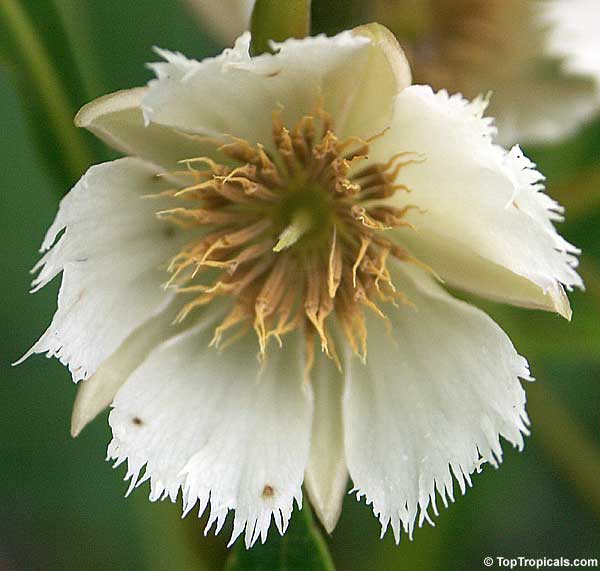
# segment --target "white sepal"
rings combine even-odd
[[[310,454],[305,477],[305,483],[309,498],[315,512],[327,532],[331,533],[335,527],[339,518],[347,488],[348,478],[344,450],[342,410],[342,378],[335,366],[324,354],[316,355],[314,368],[311,372],[311,382],[314,393],[314,411]]]

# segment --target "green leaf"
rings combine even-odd
[[[306,501],[303,509],[299,512],[295,512],[291,520],[290,525],[283,537],[279,536],[272,530],[265,544],[258,544],[247,551],[242,540],[238,541],[231,554],[225,566],[225,571],[304,571],[308,569],[312,571],[334,571],[335,567],[325,541],[316,526],[309,505]]]
[[[251,28],[252,36],[251,51],[254,56],[262,53],[271,51],[269,44],[269,40],[282,41],[288,38],[302,38],[310,34],[310,0],[256,0],[251,19]]]
[[[372,8],[371,3],[363,0],[313,0],[311,6],[311,32],[313,35],[323,33],[329,36],[335,35],[345,30],[351,29],[359,25],[377,21],[369,15]]]
[[[84,92],[60,15],[52,2],[34,2],[22,0],[1,0],[0,5],[0,27],[2,39],[0,43],[1,59],[7,61],[15,73],[22,99],[35,140],[48,167],[49,172],[63,193],[67,191],[70,186],[94,160],[90,139],[73,125],[73,116],[87,97]]]

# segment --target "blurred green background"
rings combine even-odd
[[[227,530],[218,538],[202,536],[204,524],[192,515],[180,520],[180,505],[148,503],[144,487],[125,500],[124,468],[114,470],[103,460],[110,436],[105,413],[73,441],[69,435],[70,413],[76,390],[67,371],[56,361],[36,357],[17,368],[9,367],[47,327],[55,307],[58,282],[34,296],[28,294],[30,276],[44,232],[53,219],[60,196],[80,173],[51,154],[57,150],[52,125],[42,118],[48,94],[33,85],[15,48],[15,37],[2,33],[0,67],[0,155],[2,159],[1,258],[3,262],[0,353],[2,413],[0,417],[1,443],[0,570],[49,569],[174,569],[219,570],[224,566]],[[520,352],[528,357],[537,383],[527,386],[533,431],[522,454],[505,446],[505,461],[499,471],[487,466],[474,480],[476,486],[436,519],[436,527],[424,527],[396,548],[390,535],[379,541],[379,525],[368,507],[348,496],[339,525],[328,541],[338,570],[481,569],[483,556],[534,556],[600,557],[600,383],[600,122],[583,128],[575,138],[551,147],[526,149],[549,179],[549,192],[567,206],[567,222],[560,227],[565,237],[583,249],[581,270],[589,291],[571,294],[574,315],[572,324],[552,315],[477,302],[507,330]],[[72,115],[83,102],[110,91],[145,83],[151,76],[143,64],[155,58],[150,49],[155,44],[199,58],[218,53],[222,46],[175,0],[45,0],[20,3],[27,8],[37,38],[66,88],[66,107]],[[313,29],[330,31],[361,22],[339,2],[315,2]],[[69,140],[82,148],[81,162],[111,157],[111,153],[82,133]]]

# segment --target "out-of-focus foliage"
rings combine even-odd
[[[334,565],[328,552],[326,544],[314,522],[310,507],[306,502],[301,512],[296,514],[283,537],[277,536],[274,532],[265,544],[259,544],[250,550],[246,550],[242,541],[238,542],[227,560],[225,571],[304,571],[308,569],[312,571],[334,571]]]
[[[1,258],[3,262],[0,359],[2,412],[0,416],[2,500],[0,504],[0,569],[97,570],[133,569],[222,570],[229,553],[224,549],[231,522],[218,539],[201,535],[207,518],[199,520],[192,514],[181,522],[179,505],[149,503],[146,484],[125,500],[124,468],[113,471],[103,458],[110,435],[104,414],[73,441],[69,435],[70,412],[75,392],[67,371],[56,362],[36,357],[15,370],[8,365],[28,348],[50,320],[56,304],[56,289],[48,288],[34,296],[28,295],[29,269],[35,263],[40,242],[56,211],[56,194],[50,168],[68,172],[52,154],[53,128],[38,112],[43,94],[27,97],[12,38],[3,32],[0,83],[0,155],[2,159]],[[589,291],[572,293],[573,323],[541,312],[507,308],[473,299],[507,330],[520,352],[528,357],[537,382],[527,387],[533,431],[522,454],[506,447],[503,466],[497,471],[487,465],[474,479],[474,488],[436,519],[436,526],[417,530],[411,543],[406,536],[397,548],[390,535],[379,541],[379,525],[368,507],[348,495],[338,527],[327,540],[337,569],[348,571],[383,571],[481,568],[483,556],[535,556],[598,557],[600,550],[600,508],[593,483],[600,440],[599,419],[600,383],[600,121],[566,142],[546,148],[526,149],[547,176],[549,189],[567,208],[567,220],[560,231],[583,250],[581,269]],[[67,0],[38,2],[31,0],[22,4],[33,17],[37,37],[45,47],[68,96],[72,112],[86,100],[114,90],[143,84],[151,76],[143,64],[156,58],[151,49],[154,44],[200,58],[216,54],[221,48],[201,32],[181,3],[168,0]],[[361,22],[360,13],[342,0],[313,1],[313,29],[331,33]],[[280,544],[273,533],[266,547],[257,546],[237,563],[265,557]],[[305,525],[301,513],[294,511],[291,533]],[[110,151],[90,145],[95,157],[114,156]],[[45,164],[33,140],[43,141]],[[60,190],[67,191],[69,175],[63,174]]]
[[[251,24],[252,38],[251,51],[254,56],[270,51],[270,41],[282,41],[290,37],[302,38],[310,34],[310,0],[288,0],[284,2],[277,0],[257,0],[252,13]]]
[[[89,135],[77,131],[72,120],[73,114],[85,101],[88,96],[84,88],[60,13],[52,2],[24,2],[20,0],[4,0],[0,6],[0,23],[5,33],[0,34],[0,48],[4,63],[10,67],[17,80],[20,95],[27,110],[27,117],[34,140],[39,148],[39,156],[46,161],[47,171],[58,186],[68,187],[76,181],[80,171],[94,162],[91,150],[93,143]]]

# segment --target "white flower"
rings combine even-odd
[[[600,43],[597,32],[600,21],[600,4],[594,0],[433,0],[429,7],[429,20],[421,34],[405,38],[401,17],[397,19],[399,29],[394,29],[404,47],[410,48],[409,60],[417,72],[417,81],[459,92],[471,97],[491,91],[493,95],[489,111],[496,119],[501,140],[505,143],[529,143],[553,141],[573,133],[580,124],[591,119],[600,109]],[[381,6],[390,6],[390,0],[377,0]]]
[[[348,5],[363,4],[358,10],[369,21],[380,21],[393,31],[405,50],[414,72],[416,82],[461,93],[470,98],[492,91],[490,110],[499,128],[500,141],[504,144],[547,142],[572,134],[578,126],[597,115],[600,107],[600,3],[596,0],[427,0],[371,0],[367,2],[356,0]],[[214,33],[229,42],[248,27],[254,0],[238,0],[231,10],[223,11],[223,2],[212,0],[187,0]]]
[[[595,79],[597,86],[600,82],[600,37],[597,32],[600,24],[600,4],[594,0],[547,0],[542,5],[541,17],[548,28],[548,41],[547,46],[549,53],[562,60],[566,71],[573,75],[587,76]]]
[[[220,530],[230,509],[235,511],[232,541],[244,532],[247,546],[265,538],[272,519],[282,534],[305,485],[314,508],[329,532],[336,524],[349,474],[358,497],[365,496],[386,531],[390,523],[396,539],[437,512],[436,497],[445,504],[454,497],[454,478],[463,492],[483,462],[501,462],[500,435],[521,449],[526,428],[525,395],[518,378],[529,379],[527,364],[501,329],[481,311],[449,295],[437,280],[496,300],[571,315],[563,287],[582,286],[575,269],[577,250],[557,235],[552,222],[560,219],[561,208],[543,192],[542,177],[516,146],[509,153],[493,143],[494,127],[483,115],[485,104],[410,84],[410,72],[402,52],[388,30],[374,24],[330,38],[316,37],[276,44],[277,53],[250,58],[247,33],[219,57],[198,62],[161,49],[162,62],[151,65],[157,76],[146,88],[115,93],[85,106],[76,121],[130,157],[92,167],[63,201],[45,240],[35,290],[63,272],[57,311],[48,330],[29,352],[58,357],[81,383],[73,415],[74,435],[111,401],[109,458],[126,465],[131,489],[149,480],[152,500],[182,496],[185,511],[210,509],[208,528]]]
[[[241,34],[248,29],[252,11],[254,4],[254,0],[227,0],[227,3],[220,0],[188,0],[187,4],[197,16],[199,21],[205,29],[221,40],[225,41],[229,45]]]

